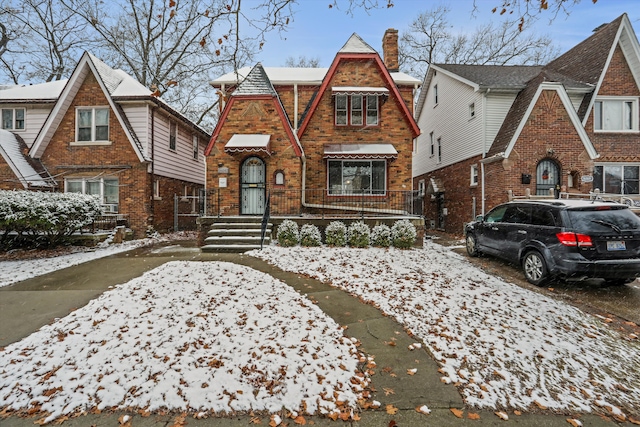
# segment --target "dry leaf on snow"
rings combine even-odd
[[[501,411],[497,411],[496,413],[495,411],[495,415],[502,419],[502,420],[507,421],[509,418],[507,414],[505,412]]]
[[[467,418],[471,420],[476,420],[480,419],[480,415],[476,413],[468,413]]]
[[[582,427],[583,424],[578,420],[576,419],[567,419],[566,421],[571,425],[574,427]]]
[[[417,412],[427,415],[431,413],[431,410],[426,406],[428,405],[423,405],[415,408]]]
[[[394,415],[398,412],[398,408],[394,407],[393,405],[389,404],[390,405],[386,405],[386,413],[390,415]]]

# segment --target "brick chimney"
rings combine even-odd
[[[384,63],[387,68],[389,72],[399,72],[398,51],[398,30],[390,28],[386,30],[382,41],[383,57]]]

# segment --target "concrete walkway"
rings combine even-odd
[[[319,426],[351,425],[358,426],[482,426],[505,425],[534,426],[568,426],[567,416],[544,414],[524,414],[518,416],[510,412],[508,421],[503,421],[491,411],[468,411],[454,385],[446,385],[441,382],[437,364],[424,349],[410,351],[407,346],[416,341],[408,336],[401,326],[370,305],[364,304],[358,299],[316,280],[283,271],[255,258],[239,254],[224,254],[202,253],[192,244],[140,249],[89,262],[25,281],[0,289],[0,348],[24,338],[44,325],[86,304],[111,286],[125,282],[167,262],[177,260],[210,261],[225,261],[245,265],[268,274],[283,281],[311,299],[340,325],[346,326],[346,334],[361,341],[363,351],[375,357],[376,373],[372,378],[373,398],[382,403],[381,409],[364,411],[359,422],[346,423],[319,417],[307,417],[307,423]],[[85,415],[65,421],[62,426],[120,426],[119,419],[125,412],[94,415]],[[132,413],[131,427],[159,427],[181,425],[179,414],[153,415],[147,418]],[[249,415],[229,418],[195,419],[187,416],[186,426],[239,426],[254,425]],[[34,418],[23,418],[14,417],[0,418],[0,427],[19,427],[34,426]],[[579,417],[584,426],[612,426],[618,424],[593,415]],[[415,408],[426,404],[432,412],[429,416],[418,413]],[[384,409],[387,404],[398,408],[397,414],[389,415]],[[449,408],[463,409],[463,418],[457,418]],[[421,367],[414,376],[406,375],[407,368]],[[480,414],[480,420],[471,420],[467,418],[469,412]],[[262,425],[269,425],[269,416],[259,417]],[[294,425],[293,420],[285,420],[290,427]],[[395,346],[387,345],[393,341]]]

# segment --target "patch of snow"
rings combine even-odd
[[[369,380],[358,368],[362,356],[352,340],[344,336],[342,328],[305,297],[275,278],[247,267],[229,263],[176,261],[168,263],[111,290],[67,316],[0,351],[0,407],[20,411],[34,409],[46,414],[42,422],[50,422],[62,416],[82,411],[138,408],[149,411],[173,410],[222,415],[238,412],[265,411],[276,413],[283,409],[300,414],[326,414],[355,409]]]
[[[431,241],[422,249],[402,250],[395,249],[315,248],[284,248],[274,245],[247,254],[264,259],[284,270],[306,275],[331,284],[368,301],[401,324],[423,342],[440,366],[444,381],[458,384],[467,405],[480,408],[510,408],[525,410],[541,405],[551,410],[588,413],[603,408],[621,408],[637,412],[640,404],[640,343],[636,340],[630,340],[608,327],[606,323],[567,304],[517,286],[485,273],[472,265],[463,256]]]

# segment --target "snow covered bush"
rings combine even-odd
[[[333,221],[325,228],[325,243],[330,246],[336,246],[341,247],[346,246],[347,240],[347,227],[343,222],[339,221]]]
[[[294,246],[298,244],[300,239],[299,230],[297,223],[291,220],[284,220],[279,226],[277,232],[277,239],[280,245],[284,247],[290,247]]]
[[[314,246],[321,246],[321,235],[318,227],[312,224],[304,224],[300,230],[300,242],[301,246],[305,246],[309,247]]]
[[[348,228],[347,236],[349,245],[353,247],[363,248],[369,246],[370,242],[370,230],[368,226],[363,222],[358,221],[351,224]]]
[[[390,227],[385,224],[381,224],[374,226],[371,232],[371,245],[379,247],[389,247],[391,243],[391,231]]]
[[[417,233],[415,227],[409,220],[404,219],[395,222],[391,229],[391,240],[394,247],[401,248],[411,248],[414,244],[417,237]]]
[[[50,193],[27,191],[0,191],[0,246],[5,248],[21,246],[53,246],[64,243],[70,235],[93,223],[102,213],[98,197],[74,193]]]

